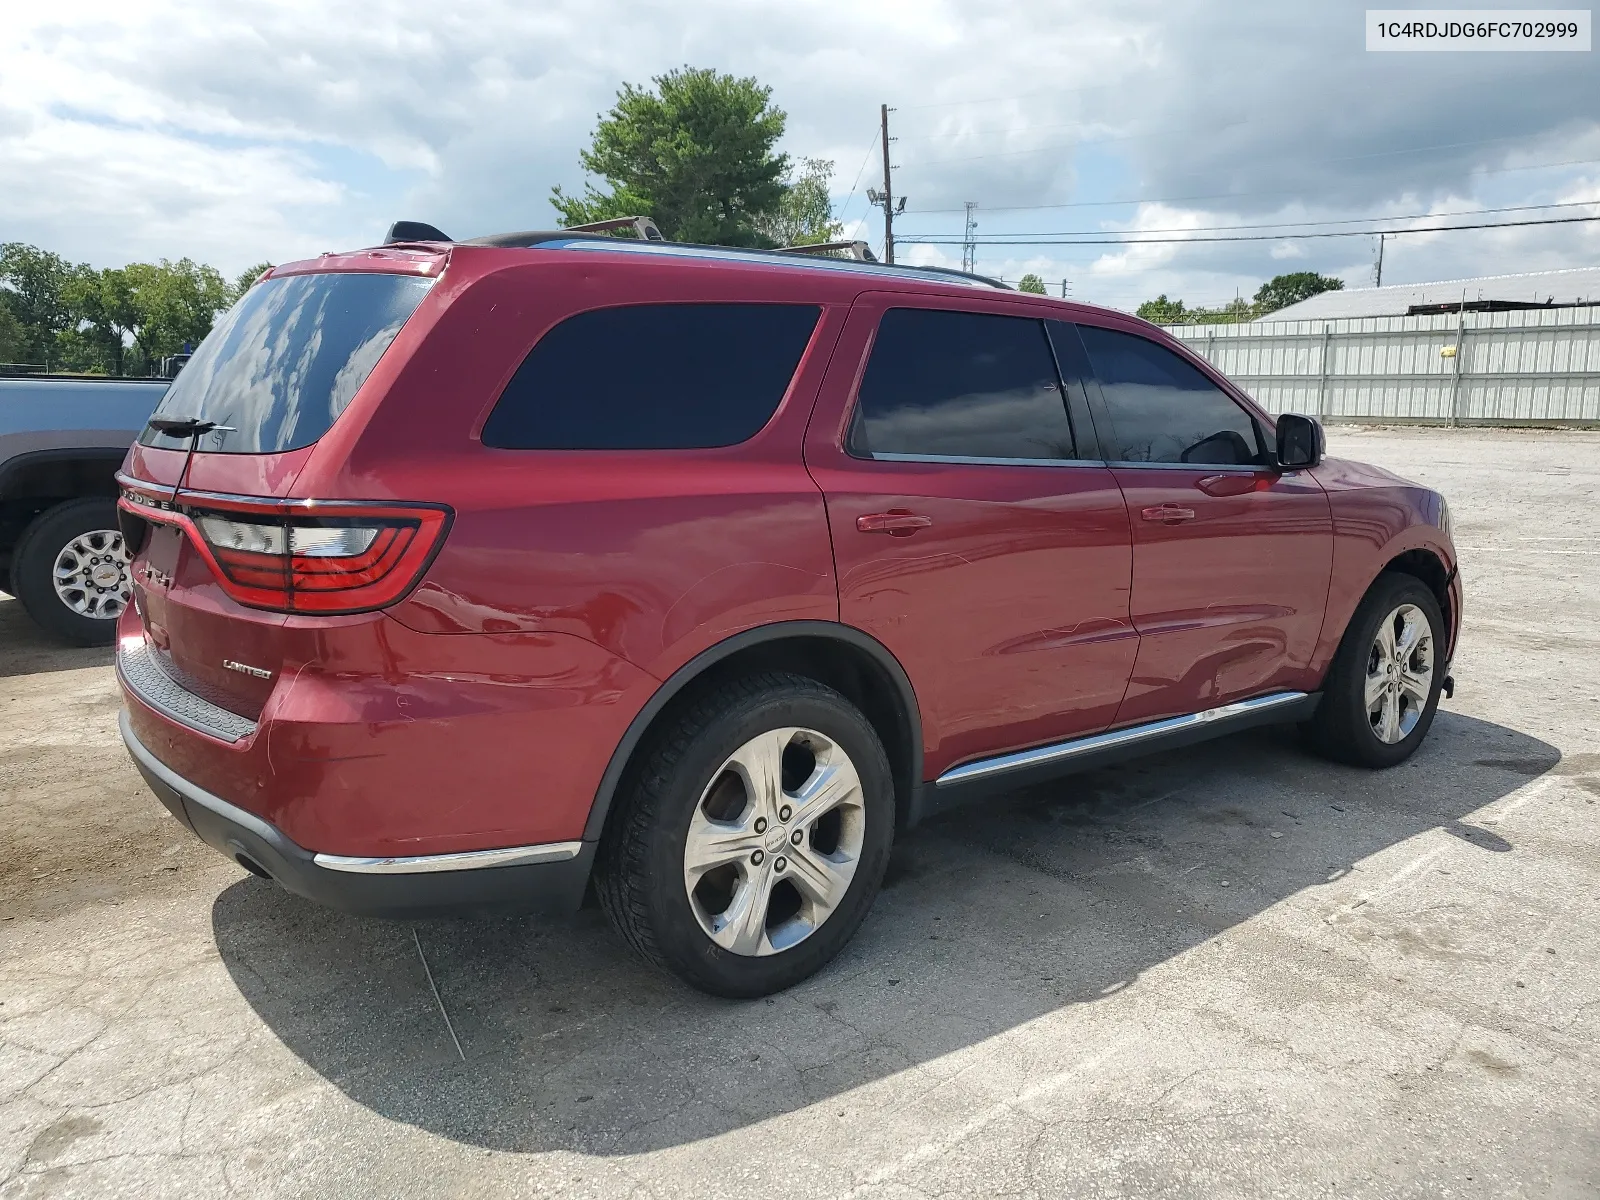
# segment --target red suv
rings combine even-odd
[[[177,818],[243,867],[313,900],[358,913],[404,915],[494,907],[573,909],[592,891],[634,948],[700,988],[733,997],[766,994],[814,973],[851,937],[873,902],[895,837],[935,812],[1042,778],[1263,723],[1298,722],[1328,756],[1379,768],[1406,759],[1429,730],[1459,629],[1461,594],[1446,507],[1440,495],[1369,466],[1323,459],[1321,429],[1305,416],[1272,417],[1162,331],[1124,314],[1018,293],[973,276],[836,259],[557,233],[391,245],[274,268],[222,319],[173,386],[119,476],[135,603],[119,625],[122,734],[145,779]]]

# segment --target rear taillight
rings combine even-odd
[[[253,498],[188,493],[176,507],[153,490],[125,487],[121,507],[143,519],[181,526],[205,556],[224,590],[239,603],[255,608],[298,613],[341,614],[368,611],[394,604],[412,589],[441,544],[451,515],[444,507],[385,503],[257,500]]]

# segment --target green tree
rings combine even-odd
[[[242,272],[233,283],[232,300],[234,301],[243,296],[254,284],[261,274],[272,268],[274,264],[267,262],[260,262]]]
[[[1214,309],[1199,307],[1187,311],[1182,318],[1185,322],[1195,324],[1227,324],[1248,322],[1258,315],[1257,309],[1249,302],[1237,297],[1233,301]]]
[[[790,160],[774,150],[785,129],[786,113],[770,104],[771,90],[752,79],[685,67],[654,78],[653,89],[624,84],[611,111],[600,119],[589,148],[579,155],[586,172],[603,179],[609,190],[603,192],[588,182],[582,197],[566,195],[557,185],[550,199],[567,226],[634,214],[649,215],[668,239],[714,244],[757,246],[774,244],[761,225],[775,216],[781,207]]]
[[[1135,312],[1138,317],[1156,324],[1166,325],[1180,323],[1187,319],[1189,314],[1182,300],[1170,300],[1164,292],[1155,299],[1141,303]]]
[[[163,259],[159,264],[135,263],[125,267],[79,272],[65,291],[76,325],[82,325],[81,338],[98,352],[111,374],[146,373],[158,358],[197,345],[209,331],[217,315],[232,303],[232,288],[215,268],[184,258],[175,263]]]
[[[1047,294],[1044,282],[1040,276],[1034,273],[1027,273],[1019,280],[1018,291],[1036,294]]]
[[[834,164],[829,160],[808,158],[803,160],[794,176],[786,182],[784,192],[775,211],[755,223],[757,230],[774,244],[781,246],[813,245],[841,240],[844,226],[833,219],[830,195],[830,185]]]
[[[134,284],[125,268],[106,268],[98,271],[85,269],[74,276],[63,291],[73,318],[73,332],[80,336],[71,339],[94,351],[114,375],[123,375],[129,340],[134,338],[141,323],[133,293]]]
[[[1265,283],[1259,288],[1254,297],[1257,315],[1273,312],[1328,290],[1343,290],[1344,284],[1342,279],[1322,275],[1316,272],[1306,271],[1279,275]]]
[[[186,347],[193,349],[209,333],[218,315],[226,310],[234,300],[234,289],[214,267],[184,258],[175,263],[163,259],[158,265],[132,264],[126,270],[132,278],[141,323],[135,338],[145,366],[163,356],[178,353]]]
[[[13,242],[0,245],[0,296],[21,330],[17,353],[19,362],[44,363],[52,358],[57,337],[75,324],[64,293],[75,276],[89,268],[74,266],[55,254],[24,243]]]
[[[0,300],[0,363],[16,363],[25,361],[26,331],[24,327],[14,314],[8,304]]]

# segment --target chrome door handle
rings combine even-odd
[[[1196,514],[1194,509],[1172,504],[1163,504],[1142,509],[1141,518],[1146,521],[1173,525],[1194,519]]]
[[[931,518],[925,515],[897,509],[882,513],[860,515],[856,520],[856,526],[859,532],[887,533],[892,536],[903,537],[910,536],[918,529],[930,527],[933,523]]]

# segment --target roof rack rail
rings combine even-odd
[[[660,242],[666,240],[650,217],[637,215],[572,226],[558,230],[528,231],[488,235],[466,240],[466,244],[501,246],[526,246],[575,234],[606,234],[631,229],[640,240]],[[454,243],[458,241],[431,224],[400,219],[392,224],[384,240],[385,245],[415,242],[435,242]]]
[[[1003,290],[1016,290],[1000,279],[958,269],[932,265],[910,264],[895,264],[901,269],[978,281]]]
[[[565,227],[565,232],[600,233],[611,232],[632,228],[640,240],[651,241],[666,241],[651,217],[641,215],[616,218],[595,222]]]
[[[622,217],[553,230],[534,230],[487,235],[458,242],[433,226],[422,222],[396,221],[389,230],[384,244],[431,242],[512,248],[528,248],[547,242],[575,239],[609,240],[612,233],[632,229],[640,241],[682,245],[696,245],[692,243],[670,243],[649,216]],[[746,253],[814,256],[840,253],[846,260],[880,265],[865,240],[847,240],[815,244],[790,246],[769,250],[735,247],[723,248]],[[1014,290],[1000,279],[952,268],[928,265],[895,264],[895,269],[975,281],[999,289]],[[699,249],[716,249],[720,247],[703,246]]]
[[[877,262],[867,242],[860,240],[850,240],[780,247],[777,252],[784,253],[817,254],[833,254],[844,251],[844,257],[856,261]]]

